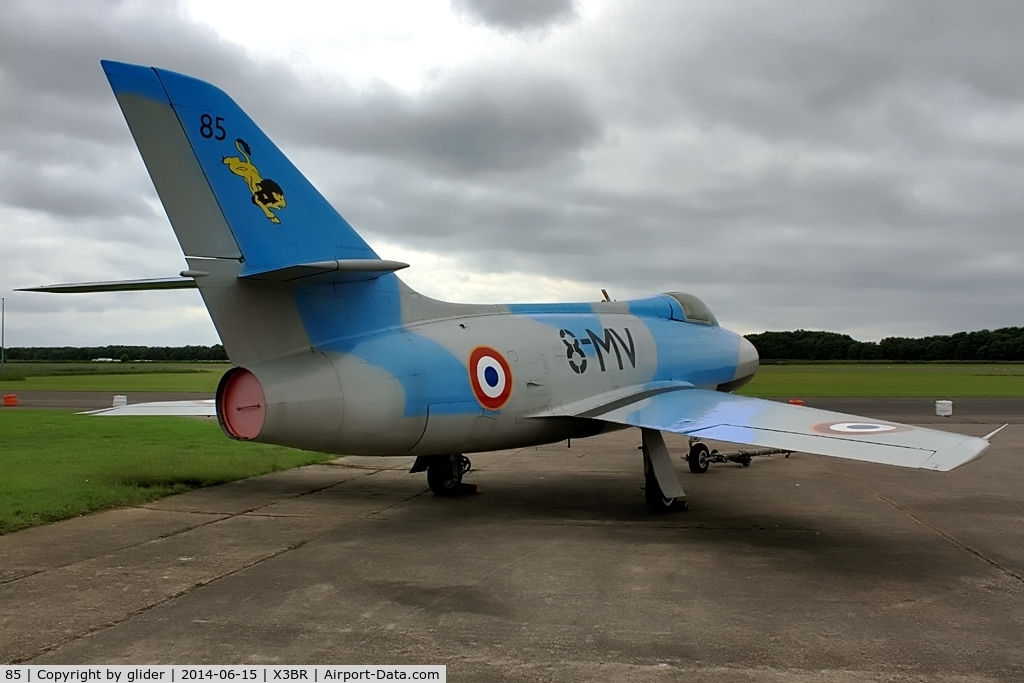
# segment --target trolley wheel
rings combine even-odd
[[[709,451],[706,445],[698,442],[692,445],[687,459],[690,471],[694,473],[704,473],[708,471],[709,465]]]

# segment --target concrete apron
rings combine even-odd
[[[707,474],[691,475],[681,459],[687,441],[671,437],[666,440],[693,510],[654,517],[645,510],[638,429],[536,449],[472,456],[474,469],[465,480],[483,485],[483,495],[446,500],[427,494],[424,477],[405,473],[412,459],[348,458],[175,496],[142,507],[117,509],[0,537],[0,661],[41,663],[446,663],[451,681],[626,680],[888,680],[894,676],[939,680],[1021,680],[1024,674],[1024,481],[1019,456],[1024,430],[1015,423],[1001,433],[986,457],[947,475],[810,456],[757,458],[749,468],[714,464]],[[974,416],[949,427],[977,436],[991,431],[999,420]]]

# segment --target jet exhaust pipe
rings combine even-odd
[[[254,374],[245,368],[235,367],[224,374],[219,383],[216,396],[216,410],[219,423],[226,435],[235,440],[255,440],[262,431],[266,418],[266,398],[261,384]]]
[[[216,399],[218,420],[224,432],[232,439],[271,443],[311,450],[324,450],[334,442],[342,426],[344,404],[340,381],[333,363],[322,353],[306,353],[299,355],[229,370],[219,382]]]

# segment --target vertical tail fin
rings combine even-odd
[[[332,260],[374,259],[378,256],[261,130],[227,94],[208,83],[170,71],[103,60],[102,65],[130,127],[186,256],[242,259],[242,277],[302,264]]]
[[[324,339],[338,336],[352,320],[365,320],[366,315],[337,318],[339,307],[332,302],[337,293],[329,283],[315,288],[316,296],[309,297],[310,274],[344,271],[330,276],[337,282],[378,278],[406,264],[380,260],[375,253],[230,97],[211,84],[166,70],[106,61],[103,68],[130,128],[229,357],[241,366],[308,350]],[[336,317],[312,315],[297,303],[298,290],[306,289],[305,300],[332,299],[327,309]],[[399,282],[393,276],[387,284],[396,295]],[[374,290],[384,285],[378,279],[364,286]],[[344,301],[345,312],[356,303]]]

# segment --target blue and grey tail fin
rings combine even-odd
[[[320,271],[389,272],[404,264],[382,262],[367,244],[233,100],[227,94],[209,83],[171,71],[103,60],[102,65],[131,130],[182,247],[187,257],[240,259],[243,264],[238,276],[283,280],[308,276]]]
[[[122,291],[198,287],[230,358],[240,366],[308,350],[325,338],[346,333],[345,325],[338,321],[328,332],[311,336],[305,323],[316,306],[307,306],[305,319],[296,304],[300,291],[304,300],[351,299],[354,289],[341,285],[376,280],[408,265],[381,259],[228,95],[208,83],[170,71],[104,60],[102,65],[190,267],[178,278],[82,283],[31,288],[35,291],[64,292]],[[387,287],[404,295],[415,295],[397,280],[388,280]]]
[[[102,64],[189,265],[180,281],[160,280],[160,287],[174,287],[195,281],[230,358],[240,366],[308,350],[314,345],[296,305],[295,291],[310,286],[335,297],[349,290],[316,285],[373,280],[407,265],[381,259],[231,98],[211,84],[166,70],[103,60]],[[99,284],[116,292],[120,283],[89,283],[94,292]]]

